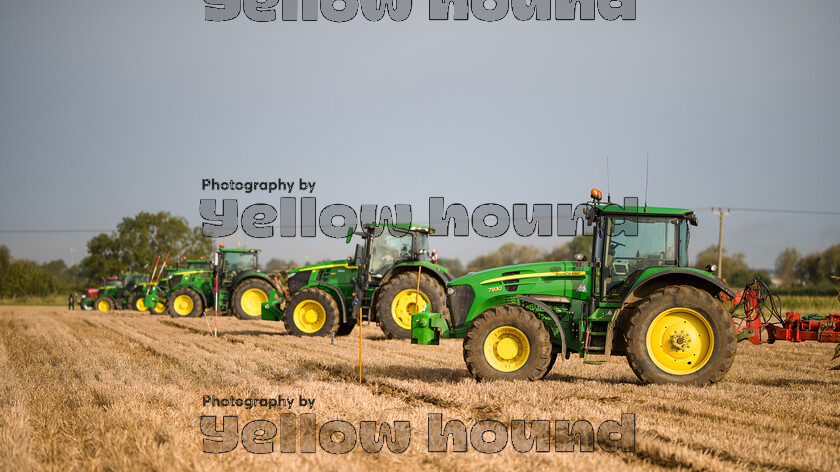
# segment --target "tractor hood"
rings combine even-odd
[[[550,261],[503,266],[471,273],[452,280],[448,285],[459,285],[463,284],[476,285],[485,285],[501,283],[511,280],[533,279],[533,283],[539,281],[539,279],[575,275],[584,275],[584,263],[571,261],[566,262]]]

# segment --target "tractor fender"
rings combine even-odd
[[[275,283],[264,274],[259,274],[251,273],[249,274],[245,274],[241,276],[236,278],[234,282],[230,285],[235,288],[234,289],[244,282],[250,280],[255,279],[262,280],[268,283],[273,287],[275,287]]]
[[[520,294],[517,298],[521,301],[527,303],[536,305],[548,314],[557,328],[560,334],[561,344],[561,359],[565,359],[567,349],[564,331],[560,325],[559,319],[551,309],[541,301]]]
[[[625,297],[622,303],[622,307],[631,306],[642,300],[655,291],[666,286],[679,285],[689,285],[705,291],[714,297],[723,292],[728,296],[734,298],[735,294],[729,288],[716,278],[702,276],[697,272],[685,269],[673,269],[656,273],[644,280],[630,291]]]
[[[324,290],[331,293],[330,294],[337,298],[340,311],[341,311],[341,322],[345,323],[348,321],[346,304],[346,300],[342,291],[335,286],[327,283],[319,282],[317,288]]]

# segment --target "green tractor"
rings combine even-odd
[[[392,338],[409,339],[411,332],[411,315],[426,308],[446,314],[444,286],[453,278],[447,269],[436,264],[435,255],[428,250],[428,237],[432,230],[426,226],[403,224],[365,224],[361,232],[353,233],[352,227],[345,242],[349,242],[355,233],[364,239],[364,244],[357,245],[354,258],[301,267],[288,272],[288,300],[276,293],[271,294],[272,302],[263,304],[263,320],[283,320],[288,332],[300,336],[348,335],[360,319],[378,323],[385,334]]]
[[[162,314],[167,312],[167,299],[170,292],[169,287],[169,278],[178,273],[192,271],[203,271],[212,270],[212,261],[202,259],[188,260],[185,258],[177,263],[177,267],[167,267],[163,269],[163,274],[158,283],[149,287],[150,282],[139,284],[134,293],[130,305],[139,311],[146,311],[149,309],[146,305],[146,298],[151,291],[155,296],[155,304],[152,310],[153,314]]]
[[[122,274],[120,277],[108,277],[103,280],[103,286],[99,288],[96,300],[93,302],[93,306],[100,311],[106,312],[116,309],[125,309],[134,307],[134,299],[141,286],[145,287],[149,281],[149,275],[133,273]]]
[[[200,316],[206,309],[211,309],[216,306],[220,314],[226,314],[232,311],[238,318],[248,320],[260,319],[261,305],[269,300],[269,295],[276,287],[266,275],[258,270],[258,254],[260,250],[240,248],[226,248],[221,244],[209,268],[178,270],[168,277],[167,309],[170,316],[177,318]],[[143,302],[148,306],[153,306],[163,298],[153,286]]]
[[[466,275],[446,285],[451,321],[431,312],[416,314],[412,321],[412,343],[437,344],[439,338],[463,338],[463,353],[468,371],[477,379],[540,379],[550,371],[558,355],[568,358],[571,352],[578,353],[588,364],[602,364],[612,355],[625,355],[634,373],[645,383],[710,384],[723,378],[733,362],[737,345],[734,322],[721,302],[722,293],[732,298],[733,294],[713,273],[714,265],[701,270],[688,267],[689,225],[697,226],[697,219],[692,210],[600,204],[601,193],[593,188],[593,201],[585,206],[586,224],[593,227],[593,239],[590,259],[579,253],[572,262],[543,262],[496,268]]]

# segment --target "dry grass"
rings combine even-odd
[[[404,341],[385,340],[378,327],[364,327],[364,384],[357,384],[358,332],[336,340],[330,365],[330,339],[289,337],[280,323],[220,318],[219,338],[209,337],[204,319],[176,320],[128,312],[74,312],[52,307],[0,307],[0,470],[212,470],[256,468],[351,470],[382,469],[417,469],[560,468],[568,470],[611,470],[679,468],[695,470],[840,470],[840,371],[829,371],[834,345],[780,343],[758,347],[741,343],[734,367],[723,382],[708,388],[640,385],[623,359],[614,358],[605,366],[587,366],[577,358],[558,363],[544,382],[475,382],[464,368],[459,340],[446,340],[439,346],[413,346]],[[318,426],[330,420],[390,422],[410,421],[412,441],[406,453],[365,453],[360,446],[340,457],[319,449],[313,454],[295,453],[251,454],[240,447],[221,456],[202,453],[199,419],[202,415],[238,415],[240,427],[257,418],[279,423],[280,412],[305,413],[308,409],[277,410],[202,406],[201,395],[244,397],[304,396],[314,398]],[[517,420],[587,420],[596,426],[605,420],[619,420],[622,413],[636,413],[636,452],[555,453],[516,453],[510,444],[499,454],[430,453],[427,449],[427,414],[442,413],[444,420],[459,419],[469,428],[476,419]]]

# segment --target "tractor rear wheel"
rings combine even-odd
[[[346,323],[340,324],[336,331],[336,336],[346,336],[350,334],[354,329],[357,321],[353,320]]]
[[[188,288],[182,288],[176,290],[170,295],[168,303],[168,311],[170,316],[174,318],[196,317],[200,315],[204,310],[203,302],[196,292]]]
[[[245,320],[257,320],[261,319],[262,304],[268,301],[271,290],[271,286],[267,281],[256,279],[241,282],[233,292],[233,304],[234,312],[238,318]]]
[[[515,305],[500,305],[489,309],[475,318],[468,328],[463,346],[465,359],[468,370],[478,381],[495,379],[516,380],[537,380],[545,376],[551,363],[552,349],[549,333],[540,319],[533,313]]]
[[[117,309],[117,305],[114,299],[107,296],[99,298],[95,301],[95,305],[98,310],[104,312],[109,312],[108,311]]]
[[[449,318],[444,287],[429,275],[425,274],[420,274],[420,294],[417,293],[417,274],[413,272],[405,272],[388,281],[381,289],[377,304],[377,318],[383,331],[389,338],[406,339],[411,339],[411,315],[422,311],[431,304],[431,312],[441,314],[441,318],[447,319]]]
[[[637,307],[631,317],[625,334],[627,359],[634,372],[644,383],[670,383],[701,386],[720,381],[732,365],[736,350],[736,338],[734,325],[730,316],[719,301],[706,292],[690,286],[673,286],[657,290]]]
[[[340,315],[338,306],[333,297],[321,289],[309,288],[297,292],[290,300],[284,312],[285,327],[292,334],[296,336],[328,336],[332,333],[336,333],[339,326]]]
[[[131,301],[129,305],[131,309],[138,311],[144,312],[150,310],[146,306],[144,302],[144,295],[141,293],[134,295],[131,299]]]

